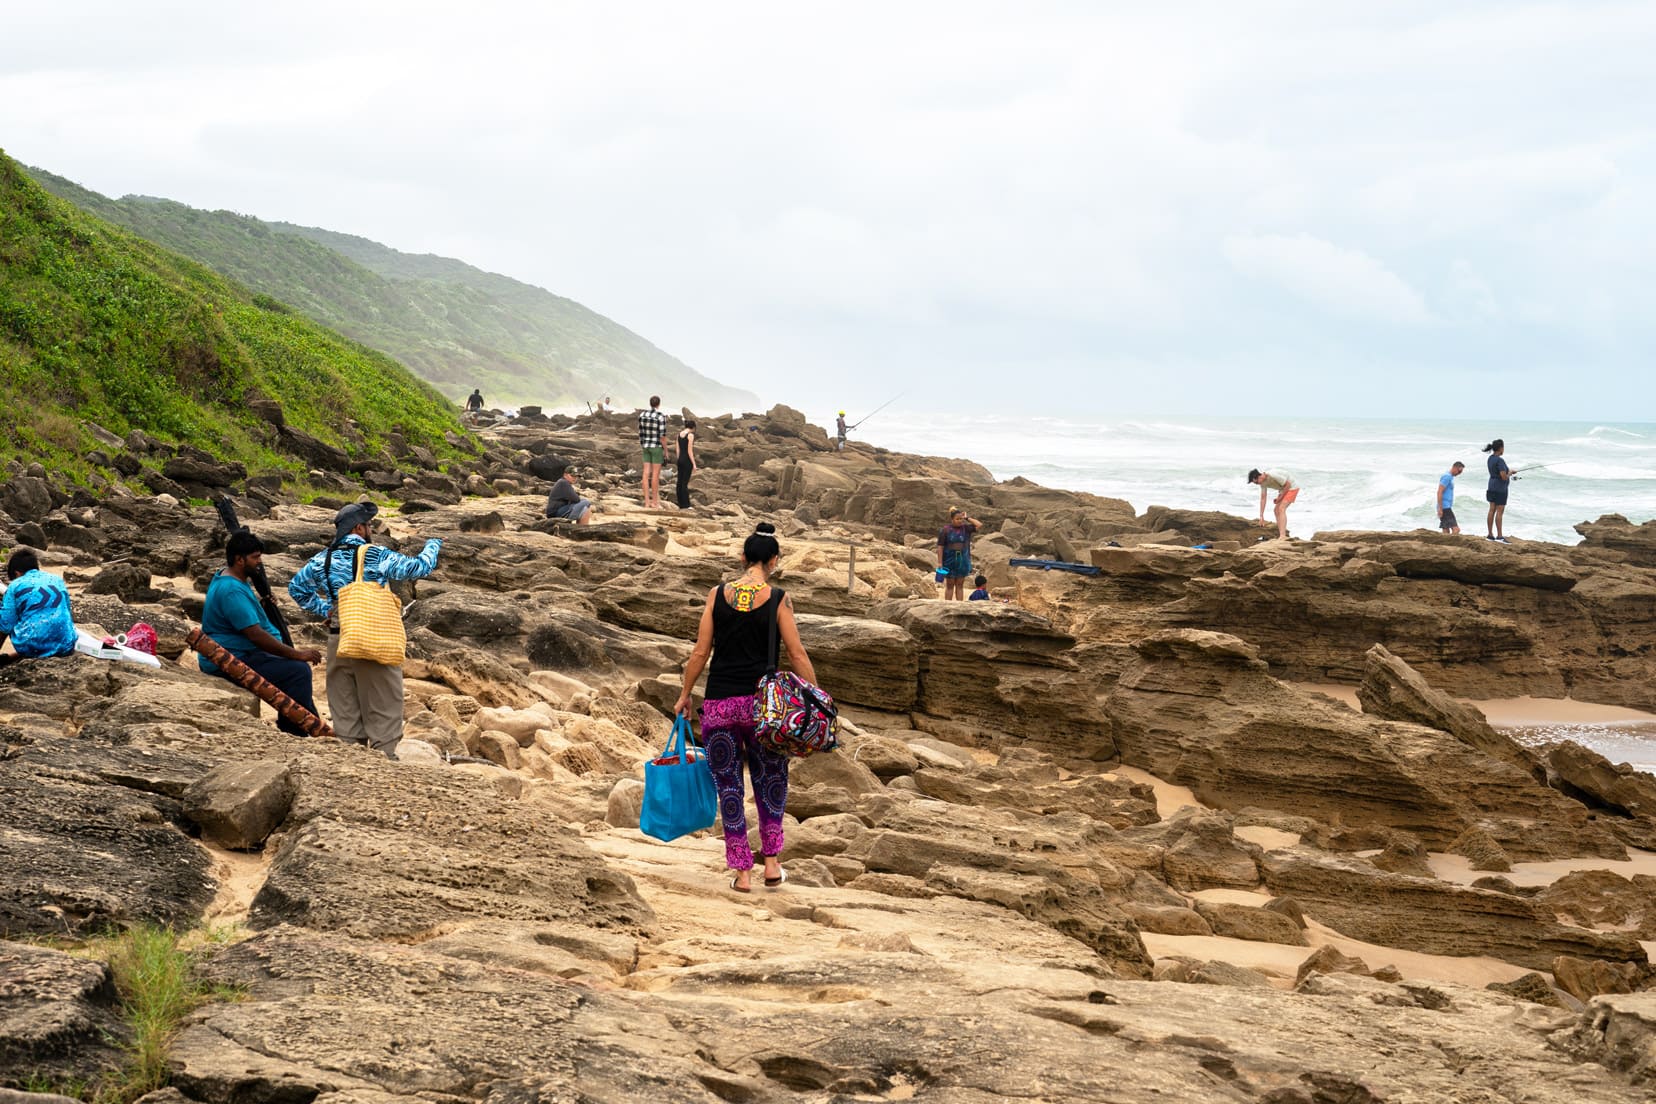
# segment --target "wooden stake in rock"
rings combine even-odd
[[[186,644],[215,665],[235,682],[275,708],[280,714],[305,731],[309,736],[321,738],[334,738],[334,732],[330,726],[227,651],[199,628],[195,628],[186,636]]]

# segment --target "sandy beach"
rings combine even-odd
[[[1626,763],[1646,773],[1656,773],[1656,714],[1632,708],[1573,700],[1524,696],[1494,699],[1464,699],[1481,711],[1492,725],[1527,746],[1536,746],[1569,739],[1588,747],[1616,763]],[[1355,687],[1339,684],[1297,683],[1301,689],[1320,693],[1360,710]]]
[[[1512,728],[1560,725],[1644,724],[1656,729],[1656,714],[1631,708],[1565,699],[1516,697],[1500,699],[1466,699],[1467,703],[1479,709],[1494,727]],[[1326,683],[1294,683],[1301,689],[1322,694],[1344,702],[1353,708],[1361,709],[1355,686]]]

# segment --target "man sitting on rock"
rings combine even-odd
[[[10,636],[17,655],[28,658],[42,658],[71,655],[74,651],[78,635],[72,619],[69,595],[61,577],[40,570],[37,554],[29,548],[19,548],[9,559],[6,570],[8,584],[0,601],[0,645]]]
[[[316,648],[295,649],[283,643],[277,628],[266,615],[248,578],[262,563],[263,542],[246,529],[231,535],[226,546],[226,568],[215,575],[208,587],[202,618],[202,632],[314,715],[317,711],[310,666],[322,661],[322,653]],[[307,733],[278,713],[277,726],[282,731],[299,737]],[[199,658],[199,667],[204,673],[228,677],[204,656]]]
[[[580,496],[575,487],[575,472],[567,468],[554,486],[548,497],[545,514],[549,518],[562,518],[584,525],[590,523],[593,505],[590,499]]]

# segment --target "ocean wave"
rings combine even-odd
[[[1642,439],[1646,439],[1647,435],[1619,426],[1610,426],[1594,426],[1588,433],[1588,437],[1597,437],[1612,434]]]
[[[1656,470],[1602,464],[1591,461],[1570,461],[1550,465],[1542,470],[1560,476],[1590,480],[1606,480],[1629,481],[1656,480]],[[1534,474],[1541,475],[1540,470]]]
[[[1125,421],[1114,427],[1117,432],[1136,433],[1158,436],[1196,436],[1217,437],[1234,435],[1234,431],[1176,423]]]
[[[1481,533],[1484,515],[1484,459],[1465,435],[1479,426],[1432,420],[1245,419],[1133,417],[1090,423],[1058,414],[1030,417],[1002,414],[987,418],[953,415],[917,417],[912,414],[870,422],[870,441],[898,450],[970,457],[1005,480],[1021,474],[1046,485],[1128,500],[1139,512],[1152,504],[1254,517],[1260,491],[1242,480],[1249,466],[1292,475],[1304,489],[1289,518],[1295,533],[1340,529],[1408,530],[1437,527],[1433,503],[1438,478],[1455,459],[1469,464],[1456,489],[1462,526]],[[1539,427],[1510,462],[1516,467],[1547,461],[1552,467],[1528,473],[1515,485],[1508,520],[1521,537],[1575,543],[1574,523],[1615,512],[1640,523],[1656,514],[1656,429],[1647,437],[1621,427],[1555,423]]]
[[[1566,447],[1594,450],[1611,449],[1629,452],[1647,452],[1656,451],[1656,442],[1642,443],[1636,441],[1604,437],[1579,436],[1543,441],[1542,445]]]

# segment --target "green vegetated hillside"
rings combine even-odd
[[[121,435],[137,428],[165,441],[188,443],[256,468],[302,470],[297,462],[269,449],[270,427],[250,413],[248,403],[261,397],[281,402],[287,425],[354,453],[380,448],[388,433],[446,452],[442,434],[458,428],[455,408],[436,391],[386,355],[331,332],[285,306],[49,194],[0,151],[0,396],[11,416],[0,430],[0,454],[80,470],[82,456],[95,445],[84,424],[89,420]]]
[[[395,357],[456,400],[478,386],[492,405],[576,405],[611,394],[622,408],[659,393],[670,407],[681,405],[723,411],[755,407],[757,397],[710,380],[628,329],[574,301],[449,258],[404,253],[360,237],[285,223],[272,223],[226,211],[205,211],[164,199],[134,196],[110,199],[46,172],[30,169],[43,186],[83,208],[289,304],[307,316]]]

